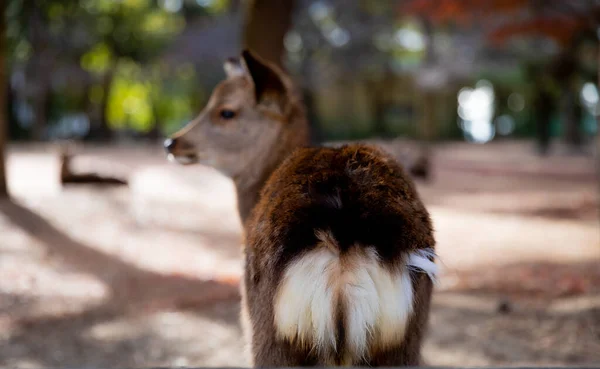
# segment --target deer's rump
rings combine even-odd
[[[377,353],[402,346],[423,309],[428,309],[429,293],[422,294],[423,282],[429,292],[431,280],[424,281],[435,274],[434,243],[429,216],[421,202],[412,183],[395,161],[378,150],[363,145],[350,145],[339,148],[302,149],[290,157],[275,172],[263,190],[261,200],[248,224],[247,270],[253,277],[246,280],[248,302],[252,305],[255,291],[268,291],[269,316],[264,319],[273,321],[273,339],[287,344],[315,358],[318,364],[349,364],[370,363]],[[253,307],[248,306],[252,316]]]

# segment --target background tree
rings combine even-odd
[[[73,93],[73,99],[81,101],[79,108],[89,116],[91,123],[88,138],[109,138],[112,134],[108,115],[115,78],[119,76],[122,63],[132,63],[144,67],[157,57],[169,41],[181,31],[185,24],[184,14],[164,7],[165,2],[149,0],[115,2],[110,0],[82,1],[41,0],[35,3],[16,0],[9,0],[10,12],[8,19],[14,58],[18,57],[17,63],[24,66],[28,87],[24,90],[25,98],[32,102],[34,117],[32,138],[41,139],[46,135],[51,121],[55,118],[49,110],[56,105],[51,101],[55,95],[61,99]],[[68,87],[57,87],[57,80],[73,79]],[[79,91],[80,85],[85,85],[84,91]],[[56,90],[62,88],[67,91]]]
[[[8,197],[5,162],[5,155],[7,136],[8,123],[7,120],[6,97],[5,93],[8,87],[7,80],[7,69],[8,65],[6,55],[7,50],[6,43],[6,26],[5,22],[6,16],[6,3],[3,2],[0,8],[0,198]]]
[[[582,142],[582,136],[580,127],[581,109],[577,103],[578,91],[575,81],[576,75],[581,72],[576,56],[579,48],[584,41],[593,38],[597,39],[596,30],[600,22],[600,5],[593,1],[527,0],[480,0],[476,1],[442,0],[434,2],[423,0],[412,0],[401,5],[401,11],[427,18],[437,25],[452,24],[471,26],[475,24],[482,26],[489,40],[500,46],[513,37],[541,37],[553,39],[561,49],[550,63],[549,70],[561,89],[561,108],[565,130],[565,141],[572,148],[579,148]],[[543,100],[547,97],[538,97],[537,100]],[[597,66],[600,72],[600,61]],[[542,94],[547,93],[540,90]]]
[[[244,45],[256,52],[264,58],[273,62],[281,67],[285,51],[284,44],[284,38],[292,23],[292,16],[295,4],[295,0],[289,0],[285,1],[277,0],[248,0],[247,16],[244,29]]]
[[[109,127],[109,122],[110,98],[114,81],[119,69],[119,63],[135,61],[136,65],[150,62],[164,46],[182,29],[184,24],[182,15],[166,11],[158,6],[155,1],[118,2],[96,1],[89,4],[77,18],[89,25],[88,32],[93,36],[94,44],[84,57],[89,56],[87,65],[90,71],[100,76],[102,96],[98,108],[98,116],[90,136],[106,138],[110,136],[112,131]],[[94,66],[94,57],[97,62]]]
[[[243,32],[244,46],[253,50],[263,57],[284,68],[287,53],[284,43],[286,36],[292,27],[294,10],[297,9],[297,0],[282,1],[278,0],[248,0],[246,18]],[[311,130],[311,142],[316,143],[321,142],[322,136],[320,130],[313,92],[310,85],[307,81],[311,78],[311,67],[313,50],[309,48],[303,59],[300,69],[300,77],[298,81]]]
[[[479,0],[475,1],[447,0],[432,1],[424,0],[411,0],[401,5],[402,11],[427,17],[437,24],[459,23],[464,25],[476,23],[487,25],[486,29],[489,39],[500,45],[515,36],[528,36],[549,38],[555,41],[561,49],[549,66],[551,74],[561,88],[561,102],[560,106],[565,127],[565,142],[573,149],[578,150],[582,142],[580,128],[581,108],[577,105],[578,92],[574,78],[581,71],[575,56],[579,47],[587,40],[593,40],[600,53],[598,28],[600,24],[600,4],[595,1],[529,0]],[[540,96],[536,96],[537,116],[549,117],[550,105],[546,90],[543,86],[539,91]],[[596,148],[599,194],[600,192],[600,116],[596,108]],[[600,87],[600,57],[596,61],[597,87]],[[542,134],[546,134],[545,129],[541,129]],[[525,13],[530,16],[521,17]]]

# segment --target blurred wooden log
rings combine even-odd
[[[129,184],[125,180],[108,176],[103,176],[93,172],[75,173],[72,169],[71,165],[74,155],[72,147],[68,144],[61,147],[60,156],[60,177],[62,185],[84,184],[105,185],[111,185],[116,186]]]

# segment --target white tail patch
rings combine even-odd
[[[305,254],[290,264],[287,268],[275,299],[275,324],[279,337],[303,345],[320,352],[334,352],[338,350],[336,329],[338,306],[341,307],[345,322],[346,350],[343,354],[351,361],[364,357],[372,346],[382,347],[401,342],[405,334],[406,326],[413,311],[413,291],[410,271],[413,267],[425,271],[431,276],[435,277],[435,264],[427,259],[428,254],[416,252],[410,254],[405,267],[395,271],[383,266],[374,248],[356,247],[340,256],[334,237],[328,232],[318,231],[317,235],[321,242],[315,249]]]
[[[333,316],[335,300],[337,296],[335,288],[330,282],[331,277],[334,273],[338,258],[329,248],[319,248],[296,261],[286,270],[283,283],[280,287],[275,304],[275,320],[278,333],[281,337],[312,346],[313,348],[322,349],[330,347],[336,350],[335,321]]]
[[[429,277],[433,282],[437,282],[437,276],[439,272],[438,266],[431,259],[435,260],[436,256],[435,252],[431,249],[428,248],[415,251],[410,254],[407,264],[411,270],[427,273]]]

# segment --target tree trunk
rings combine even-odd
[[[295,0],[248,0],[248,5],[244,33],[244,47],[251,49],[263,58],[282,66],[284,51],[284,38],[291,25]]]
[[[110,63],[110,64],[102,78],[103,95],[99,106],[97,119],[92,122],[87,138],[89,140],[98,140],[102,141],[112,139],[113,133],[108,124],[107,114],[110,91],[114,77],[116,67],[116,63]]]
[[[107,115],[108,105],[110,95],[110,91],[114,77],[115,70],[115,66],[113,64],[106,72],[103,78],[102,89],[103,87],[103,92],[100,109],[100,117],[99,121],[98,132],[99,138],[104,139],[110,139],[112,135],[112,132],[109,127]]]
[[[385,123],[385,114],[387,107],[387,98],[385,93],[382,93],[382,83],[386,83],[379,80],[367,84],[368,91],[367,91],[371,101],[370,102],[372,114],[373,126],[373,131],[375,135],[380,136],[387,137],[388,132],[387,127]]]
[[[577,94],[570,85],[563,92],[563,117],[565,130],[565,134],[564,138],[566,143],[571,151],[576,152],[581,149],[582,141],[582,136],[580,127],[581,121],[581,108],[577,102]]]
[[[153,123],[153,126],[151,130],[146,133],[145,137],[150,140],[154,142],[158,141],[161,137],[161,132],[159,128],[160,124],[161,123],[157,121]]]
[[[4,198],[8,197],[5,162],[5,148],[7,140],[8,115],[6,108],[6,96],[7,74],[6,49],[6,36],[5,13],[6,4],[4,4],[0,10],[0,198]]]
[[[542,88],[536,91],[537,95],[534,102],[534,115],[536,122],[538,146],[538,150],[541,155],[546,155],[548,151],[550,142],[550,121],[551,119],[553,102],[552,97],[549,92]]]
[[[435,93],[431,85],[421,89],[422,109],[422,117],[420,124],[417,128],[417,135],[420,140],[420,151],[419,155],[415,160],[410,171],[416,176],[422,177],[425,179],[430,179],[430,166],[432,154],[431,142],[435,135],[436,130],[435,117]],[[425,58],[424,65],[426,69],[433,68],[436,64],[433,46],[433,25],[429,19],[423,17],[421,20],[425,41]]]
[[[386,102],[379,92],[377,87],[377,90],[371,91],[373,115],[374,124],[373,128],[375,135],[380,136],[387,137],[388,133],[387,127],[385,123],[385,113],[387,109],[387,104]]]
[[[242,3],[241,5],[242,0],[230,0],[229,5],[228,11],[230,14],[234,14],[238,12],[238,11],[241,7]]]
[[[597,115],[597,119],[596,142],[596,155],[597,175],[598,191],[599,199],[600,197],[600,115]],[[597,60],[598,66],[598,86],[600,89],[600,49],[599,47],[598,62]],[[598,202],[599,210],[600,214],[600,200]]]
[[[247,11],[244,29],[244,47],[256,52],[259,56],[282,67],[285,53],[284,40],[285,36],[292,24],[293,10],[297,0],[247,0]],[[319,129],[315,103],[313,93],[308,84],[304,83],[301,87],[301,91],[310,129],[310,139],[313,144],[318,144],[322,138],[322,133]],[[310,58],[310,52],[307,56],[308,60],[303,62],[302,70],[303,78],[309,78]]]
[[[426,90],[422,92],[423,112],[422,126],[420,130],[419,129],[421,140],[423,141],[423,145],[427,148],[429,146],[435,135],[435,103],[436,99],[435,92],[430,90]],[[428,152],[428,148],[424,151]]]
[[[576,58],[578,46],[581,43],[577,40],[573,40],[569,45],[562,53],[558,55],[553,65],[553,77],[559,82],[561,91],[560,102],[560,113],[564,129],[564,140],[570,150],[575,152],[581,150],[582,138],[580,127],[581,113],[581,108],[577,101],[578,95],[574,80],[578,72],[578,63]]]
[[[157,103],[156,99],[152,99],[151,104],[152,102],[152,107],[154,119],[152,127],[146,134],[145,137],[152,141],[157,141],[162,137],[162,133],[161,128],[163,125],[161,121],[159,120],[159,116],[157,108]]]
[[[423,112],[423,116],[421,129],[419,129],[419,135],[422,141],[423,151],[427,157],[429,153],[429,146],[435,132],[435,94],[432,87],[428,87],[422,90]],[[425,37],[425,66],[429,68],[435,66],[435,57],[433,47],[433,26],[428,19],[422,19],[422,23]]]
[[[45,130],[47,125],[50,97],[50,90],[49,81],[44,77],[38,74],[37,83],[37,89],[34,102],[34,112],[35,120],[34,120],[31,133],[33,140],[39,141],[43,139]]]
[[[305,108],[306,114],[310,127],[310,136],[311,144],[315,145],[319,145],[324,139],[322,130],[320,129],[319,118],[316,111],[317,107],[312,81],[312,65],[313,49],[307,49],[304,57],[301,63],[300,70],[300,74],[302,78],[301,88],[302,98]]]
[[[383,137],[389,137],[390,132],[386,123],[386,112],[390,105],[390,96],[395,90],[396,77],[389,65],[386,64],[382,76],[371,82],[366,84],[368,96],[370,100],[373,124],[373,130],[376,135]]]
[[[318,115],[316,113],[316,101],[313,90],[307,86],[302,87],[302,96],[305,107],[306,113],[310,128],[310,140],[313,145],[318,145],[324,140],[323,133],[320,128]]]
[[[42,140],[47,123],[49,96],[51,86],[51,71],[53,66],[54,58],[49,51],[47,44],[47,31],[39,8],[34,6],[28,9],[30,13],[29,18],[30,25],[29,34],[31,41],[33,53],[30,63],[30,82],[35,85],[33,100],[34,120],[31,132],[31,137],[35,140]]]

